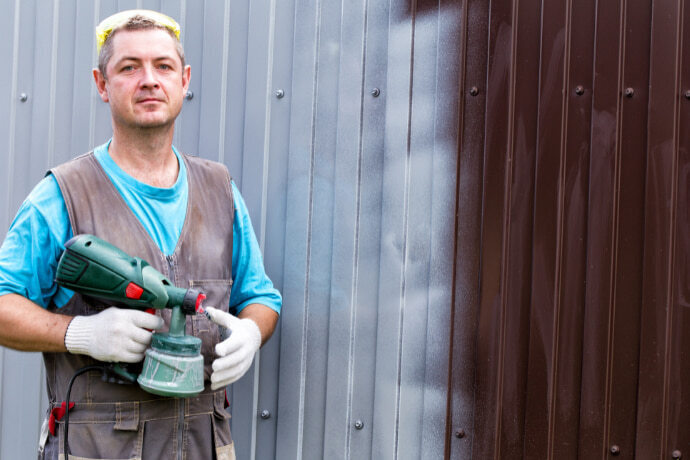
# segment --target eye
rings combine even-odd
[[[121,71],[125,72],[129,72],[134,70],[134,66],[132,65],[126,65],[121,68]]]
[[[164,70],[172,70],[172,67],[170,65],[166,64],[159,64],[159,69]]]

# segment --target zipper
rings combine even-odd
[[[178,449],[177,456],[178,460],[183,460],[183,447],[184,433],[185,399],[183,398],[177,398],[178,402],[179,411],[178,426]]]
[[[184,435],[185,413],[185,398],[177,398],[178,412],[177,447],[177,460],[183,460],[183,445]],[[166,260],[168,264],[169,276],[172,283],[175,284],[175,274],[174,259],[172,255],[166,255]]]

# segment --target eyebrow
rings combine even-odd
[[[124,56],[116,61],[117,65],[118,64],[125,61],[132,61],[139,62],[143,60],[142,58],[135,56]],[[173,56],[170,56],[164,55],[162,56],[156,57],[151,60],[155,61],[170,60],[174,61],[175,60]]]

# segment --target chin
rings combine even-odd
[[[134,120],[132,124],[136,127],[143,129],[152,129],[166,127],[174,124],[174,119],[164,118],[159,119]]]

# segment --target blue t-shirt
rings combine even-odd
[[[74,293],[54,283],[56,268],[65,243],[73,234],[64,200],[55,178],[50,174],[36,186],[21,206],[0,249],[0,295],[11,293],[19,294],[46,308],[53,301],[58,308],[64,306]],[[108,153],[109,142],[94,149],[95,156],[122,197],[162,252],[167,255],[173,254],[186,217],[188,192],[186,167],[175,147],[173,151],[178,158],[179,172],[176,183],[171,188],[158,188],[140,182],[123,171],[112,159]],[[280,313],[282,302],[281,296],[265,273],[261,254],[246,206],[234,182],[232,182],[235,210],[233,230],[233,252],[232,267],[233,287],[230,300],[230,311],[237,313],[250,303],[259,303],[265,305]]]

